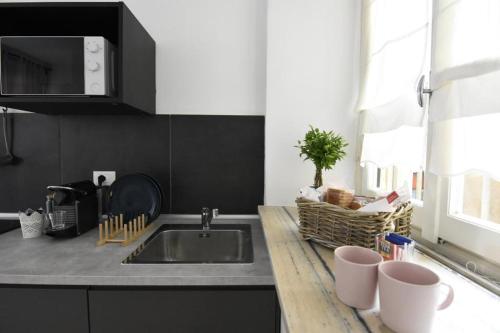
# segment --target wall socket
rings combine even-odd
[[[116,178],[116,172],[114,171],[93,171],[93,181],[96,186],[98,185],[98,178],[101,174],[102,175],[107,178],[106,179],[102,185],[110,186],[115,180]]]

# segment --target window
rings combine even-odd
[[[364,193],[369,192],[369,195],[384,195],[402,186],[408,186],[413,201],[418,205],[422,204],[424,192],[424,172],[422,171],[416,172],[400,167],[391,166],[391,167],[380,168],[373,164],[368,164],[363,168],[366,175],[367,189]]]
[[[500,85],[500,0],[436,0],[432,1],[410,0],[402,2],[395,0],[364,1],[363,13],[365,45],[364,80],[362,88],[360,133],[364,139],[360,156],[361,172],[361,190],[363,194],[387,193],[407,182],[417,206],[414,223],[421,227],[424,238],[435,243],[440,238],[500,264],[500,157],[495,148],[500,139],[500,95],[497,90]],[[417,73],[426,75],[424,87],[433,94],[425,99],[423,108],[415,108],[416,102]],[[424,164],[417,161],[426,155]],[[411,99],[407,95],[410,90],[414,94]]]

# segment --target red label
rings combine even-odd
[[[391,192],[387,197],[387,200],[389,204],[391,203],[399,197],[399,196],[396,191]]]

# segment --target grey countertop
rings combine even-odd
[[[233,285],[274,285],[272,270],[260,219],[230,219],[220,218],[212,222],[218,224],[251,224],[254,249],[254,262],[249,264],[122,264],[123,260],[131,253],[163,223],[200,223],[199,219],[165,216],[161,215],[143,236],[133,243],[125,247],[118,244],[110,244],[97,247],[98,232],[97,228],[75,238],[69,239],[54,239],[45,235],[39,238],[23,239],[20,228],[0,235],[0,284],[62,285],[119,286],[202,286]]]

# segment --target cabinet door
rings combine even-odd
[[[123,333],[134,333],[173,332],[177,333],[194,332],[215,332],[220,333],[229,332],[233,333],[256,332],[262,333],[271,332],[276,332],[279,327],[277,323],[277,303],[274,289],[262,290],[183,289],[153,290],[132,290],[89,290],[89,305],[91,333],[98,333],[118,332]]]
[[[21,287],[0,286],[0,332],[17,333],[37,333],[41,332],[62,333],[89,333],[89,328],[88,323],[87,290],[74,288],[66,289],[57,288]]]

